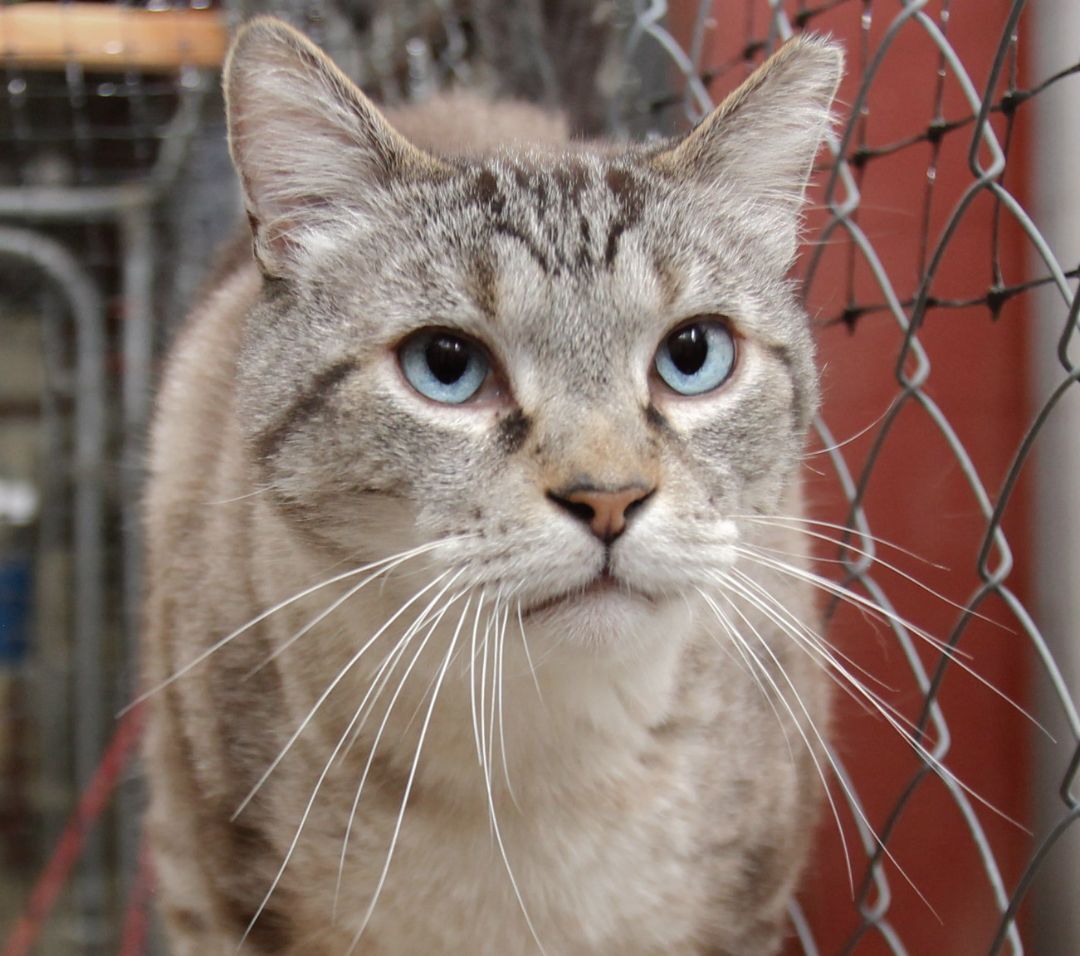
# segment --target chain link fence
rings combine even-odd
[[[999,0],[719,0],[585,4],[589,17],[561,20],[560,4],[476,2],[203,3],[4,3],[0,10],[0,360],[0,611],[10,637],[18,607],[24,637],[3,642],[0,671],[7,722],[0,803],[0,921],[15,920],[78,795],[94,777],[115,713],[130,695],[140,567],[136,520],[143,430],[161,347],[239,213],[224,144],[216,71],[230,25],[255,12],[277,12],[304,28],[371,92],[387,103],[423,97],[441,86],[465,82],[568,107],[577,130],[631,137],[685,130],[790,35],[805,30],[834,33],[850,57],[836,128],[820,161],[800,271],[809,310],[819,328],[827,398],[806,463],[831,641],[853,668],[834,723],[834,795],[846,812],[824,822],[806,890],[792,910],[792,953],[1073,953],[1080,804],[1080,727],[1070,585],[1053,585],[1076,559],[1075,470],[1054,454],[1078,456],[1077,282],[1080,247],[1054,224],[1080,205],[1077,187],[1045,160],[1051,134],[1065,136],[1080,88],[1080,47],[1062,42],[1051,56],[1058,4]],[[75,882],[39,935],[41,952],[141,952],[146,944],[137,836],[138,776],[128,775],[108,813],[81,847]],[[1048,205],[1034,192],[1057,176],[1066,182]],[[2,511],[15,487],[33,506]]]

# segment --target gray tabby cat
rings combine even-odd
[[[769,954],[777,951],[819,803],[827,676],[814,649],[803,540],[772,516],[800,516],[799,457],[818,395],[811,336],[790,279],[803,194],[843,65],[839,48],[818,38],[791,41],[684,139],[646,148],[568,144],[558,121],[525,106],[455,97],[385,119],[315,47],[276,20],[255,21],[240,33],[225,70],[231,144],[251,220],[255,261],[238,267],[199,308],[176,345],[159,402],[147,512],[150,576],[145,654],[151,711],[146,757],[152,790],[149,824],[170,938],[177,954],[342,954]]]

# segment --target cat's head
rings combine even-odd
[[[277,507],[313,546],[376,557],[449,535],[467,539],[432,556],[464,572],[461,581],[515,597],[527,613],[581,613],[600,601],[609,620],[709,582],[709,573],[730,563],[740,515],[776,511],[795,479],[806,428],[818,401],[810,332],[790,280],[803,194],[843,65],[839,48],[818,38],[790,42],[685,138],[658,146],[513,150],[485,157],[441,156],[408,143],[318,50],[281,23],[261,19],[242,31],[225,71],[231,146],[244,190],[265,291],[249,320],[240,370],[240,399],[250,448]]]

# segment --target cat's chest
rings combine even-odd
[[[678,953],[699,922],[707,881],[700,839],[700,800],[691,778],[666,758],[640,762],[634,772],[616,771],[606,786],[595,781],[583,786],[577,799],[547,808],[523,791],[517,807],[506,795],[482,808],[463,809],[412,801],[394,840],[398,807],[375,800],[352,836],[335,917],[326,907],[333,898],[340,842],[331,851],[314,840],[300,862],[308,924],[327,936],[327,952],[344,951],[364,925],[360,952],[414,952],[536,954],[536,938],[547,953]],[[365,926],[371,890],[386,872],[377,904]]]

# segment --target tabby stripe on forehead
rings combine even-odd
[[[335,389],[348,375],[357,370],[358,365],[355,359],[346,357],[325,369],[296,397],[277,421],[255,438],[255,446],[260,458],[265,460],[273,457],[289,434],[299,425],[322,409]]]
[[[616,168],[608,170],[605,181],[619,208],[619,212],[610,225],[604,255],[605,266],[611,267],[618,250],[619,240],[626,230],[638,224],[642,214],[642,205],[641,188],[634,176],[624,169]]]

